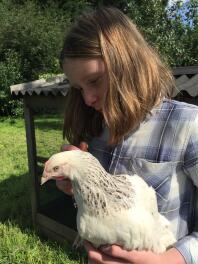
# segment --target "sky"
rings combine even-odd
[[[169,0],[168,5],[170,6],[174,3],[178,1],[179,0]],[[187,2],[187,0],[183,0],[180,2]]]
[[[190,1],[188,0],[169,0],[168,3],[168,7],[169,7],[173,6],[171,5],[179,1],[183,3],[187,3]],[[184,6],[180,11],[180,15],[182,15],[183,21],[185,24],[185,17],[186,19],[185,14],[187,10],[187,6]],[[191,23],[188,25],[192,26],[192,23]],[[188,22],[189,23],[189,19]]]

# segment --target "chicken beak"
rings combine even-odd
[[[41,185],[42,185],[48,181],[49,179],[46,177],[42,176],[41,179]]]
[[[50,175],[46,175],[48,174],[44,171],[42,176],[41,179],[41,185],[42,185],[47,182],[47,181],[51,179],[52,178],[48,176]]]

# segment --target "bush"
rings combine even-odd
[[[6,51],[9,50],[16,52],[21,59],[21,74],[25,82],[26,81],[35,80],[40,72],[57,72],[59,71],[57,59],[62,44],[64,32],[70,23],[70,19],[58,9],[54,6],[56,5],[50,6],[46,9],[42,9],[33,2],[28,1],[23,5],[17,5],[10,8],[10,4],[0,3],[0,24],[4,26],[0,30],[0,54],[1,60],[6,60]]]
[[[181,66],[198,65],[198,31],[197,0],[193,0],[183,1],[179,0],[174,2],[171,6],[167,5],[168,1],[154,0],[149,1],[145,0],[140,1],[132,0],[127,6],[127,13],[135,22],[141,30],[149,43],[151,43],[166,61],[172,66]]]
[[[46,9],[40,7],[31,1],[25,1],[23,5],[15,5],[9,1],[0,1],[0,62],[0,115],[12,114],[15,111],[12,109],[19,105],[10,98],[10,85],[30,81],[37,79],[41,73],[51,72],[56,73],[60,72],[58,61],[59,52],[61,48],[65,30],[70,23],[70,18],[53,4]]]
[[[21,102],[16,102],[10,98],[10,88],[9,88],[13,83],[17,83],[22,81],[21,68],[21,59],[18,54],[15,51],[11,50],[7,50],[5,53],[5,60],[0,62],[0,88],[1,86],[0,95],[0,116],[6,115],[10,115],[14,114],[14,110],[16,107],[16,112],[17,116],[22,114]]]

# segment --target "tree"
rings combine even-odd
[[[0,115],[11,114],[13,111],[14,102],[10,99],[10,85],[33,80],[38,79],[40,73],[51,72],[57,73],[61,71],[58,64],[58,58],[66,28],[70,23],[70,19],[67,15],[57,11],[54,5],[46,9],[42,9],[34,3],[28,0],[24,5],[14,5],[8,1],[1,1],[0,4],[0,68]]]
[[[197,0],[191,0],[184,2],[178,0],[172,6],[168,6],[168,0],[118,0],[114,1],[108,0],[90,0],[89,2],[92,6],[94,8],[104,5],[105,6],[114,6],[120,9],[130,17],[136,24],[147,40],[161,55],[164,59],[166,61],[172,66],[197,65],[198,63],[198,51],[197,14],[197,8],[198,4]]]

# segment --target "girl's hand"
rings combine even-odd
[[[115,245],[108,246],[104,246],[99,249],[94,248],[89,242],[85,241],[84,244],[86,250],[88,254],[88,259],[90,264],[145,264],[168,264],[166,263],[173,264],[185,264],[184,258],[183,257],[176,248],[172,248],[165,252],[161,254],[156,254],[150,251],[139,251],[135,250],[129,251],[125,250],[119,246]]]
[[[73,195],[73,190],[72,185],[70,180],[56,180],[56,187],[61,191],[68,195]]]
[[[69,195],[73,195],[73,191],[71,181],[69,180],[56,180],[56,185],[59,190],[64,192],[65,194]],[[81,142],[79,146],[79,148],[73,145],[65,144],[61,146],[61,151],[80,150],[79,149],[83,151],[88,151],[88,144],[85,142]]]
[[[88,151],[88,144],[86,142],[82,141],[79,145],[79,147],[77,147],[73,145],[65,144],[61,146],[61,151],[64,151],[77,150],[79,149],[83,151]]]

